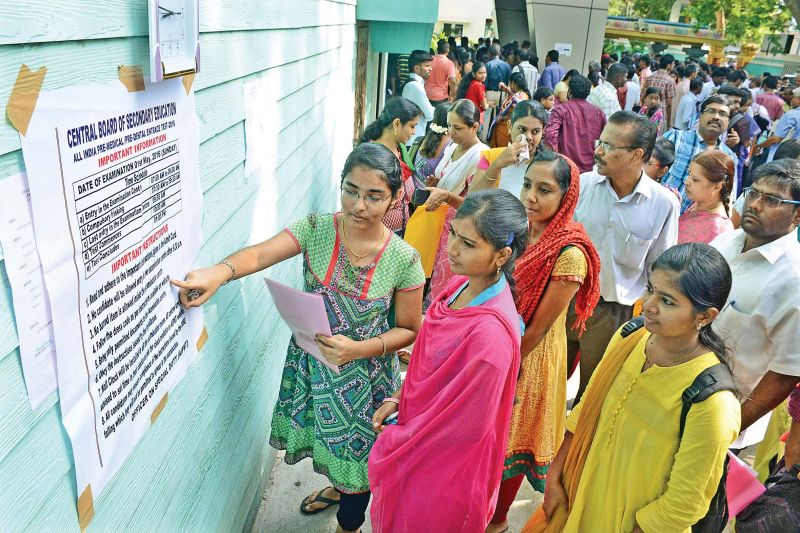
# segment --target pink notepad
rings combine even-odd
[[[729,509],[729,516],[734,517],[763,493],[766,491],[766,487],[757,479],[757,474],[752,468],[730,452],[727,453],[730,459],[726,485],[727,500]]]
[[[281,318],[286,322],[292,332],[295,341],[298,346],[310,354],[318,361],[335,373],[339,375],[339,368],[325,359],[315,340],[317,334],[328,337],[332,335],[322,295],[297,290],[275,281],[265,278],[266,285],[271,294]]]

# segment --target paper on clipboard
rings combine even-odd
[[[332,336],[323,299],[321,295],[297,290],[265,277],[266,284],[271,294],[281,318],[286,322],[292,332],[296,344],[310,354],[321,363],[335,373],[339,375],[339,368],[325,359],[315,341],[315,335]]]

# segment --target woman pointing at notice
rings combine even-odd
[[[310,495],[299,505],[303,514],[313,514],[338,504],[338,532],[357,531],[363,523],[370,496],[366,462],[375,439],[371,416],[401,384],[396,351],[413,343],[420,325],[422,292],[425,281],[418,253],[381,223],[385,213],[400,199],[401,167],[395,155],[381,144],[367,143],[358,146],[347,158],[342,174],[340,214],[309,214],[269,240],[238,251],[216,265],[190,272],[184,281],[172,281],[180,290],[180,302],[189,308],[204,304],[223,283],[260,271],[302,253],[305,291],[323,295],[333,336],[316,338],[325,359],[340,367],[337,375],[290,340],[279,395],[272,422],[270,445],[286,451],[285,460],[289,465],[312,456],[314,470],[327,476],[333,485]],[[394,307],[394,327],[389,325],[389,309]]]

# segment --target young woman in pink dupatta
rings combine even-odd
[[[380,434],[370,454],[368,473],[374,499],[371,508],[372,528],[375,533],[426,531],[482,533],[493,514],[499,487],[520,360],[521,321],[515,307],[512,272],[516,258],[524,251],[528,240],[527,214],[519,200],[506,190],[488,190],[468,195],[452,221],[447,251],[454,276],[430,306],[416,342],[404,385],[375,412],[372,424]],[[385,423],[387,418],[398,412],[396,425]]]

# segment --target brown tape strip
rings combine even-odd
[[[23,136],[26,134],[32,115],[34,111],[47,69],[42,66],[37,72],[32,72],[27,65],[22,64],[19,71],[14,87],[7,103],[6,112],[10,122]]]
[[[118,70],[118,76],[119,80],[127,89],[129,93],[133,92],[144,91],[145,87],[143,72],[141,66],[131,66],[119,65]]]
[[[204,327],[198,340],[196,345],[197,347],[198,352],[202,349],[208,339],[208,333],[206,328]]]
[[[77,502],[77,506],[79,519],[79,523],[81,531],[85,531],[94,516],[93,499],[91,485],[87,485],[83,492],[79,497]]]
[[[194,73],[190,73],[192,74],[187,74],[182,77],[182,82],[185,89],[187,95],[188,95],[190,91],[196,74]]]
[[[168,399],[168,393],[166,393],[153,411],[151,415],[151,424],[154,424],[156,420],[164,408]]]

